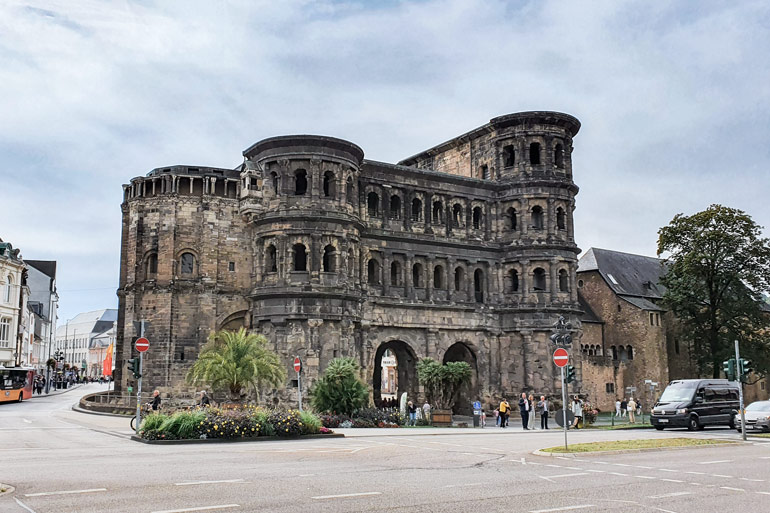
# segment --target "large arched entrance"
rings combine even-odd
[[[416,401],[418,388],[416,369],[417,358],[411,347],[403,341],[394,340],[383,343],[379,346],[375,354],[373,378],[373,394],[375,406],[381,406],[384,398],[394,398],[398,401],[405,391],[410,400]]]
[[[457,400],[453,409],[453,413],[459,415],[473,415],[472,404],[475,400],[480,400],[477,361],[476,355],[469,346],[462,342],[458,342],[449,347],[444,356],[442,363],[463,361],[469,364],[472,371],[472,375],[470,383],[462,387]]]

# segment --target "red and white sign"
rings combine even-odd
[[[143,338],[138,338],[135,343],[135,347],[138,352],[144,352],[148,350],[150,346],[148,339],[141,337]]]
[[[569,358],[569,354],[566,349],[560,348],[553,353],[553,360],[556,366],[562,368],[560,367],[564,367],[568,364]]]
[[[293,366],[295,371],[298,373],[301,371],[302,367],[301,361],[299,357],[295,357]]]

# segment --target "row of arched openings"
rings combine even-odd
[[[194,254],[190,252],[185,252],[180,255],[178,272],[182,275],[191,275],[195,273],[195,269],[196,259]],[[157,253],[151,253],[146,257],[145,264],[145,269],[148,276],[156,275],[158,271],[158,258]]]
[[[514,145],[505,145],[502,154],[504,167],[512,167],[516,165],[516,153]],[[541,156],[541,145],[537,142],[532,142],[529,147],[529,161],[531,165],[540,165],[542,161]],[[556,168],[564,168],[564,151],[562,143],[558,143],[554,148],[554,164]]]
[[[302,243],[295,243],[292,247],[292,265],[291,269],[296,272],[305,272],[309,271],[307,247]],[[335,246],[331,245],[326,245],[323,250],[321,264],[321,272],[337,272],[337,251]],[[265,260],[264,264],[265,272],[270,273],[278,273],[277,250],[274,244],[268,244],[265,250]]]
[[[590,356],[602,356],[603,352],[602,347],[598,345],[581,344],[581,350],[582,354]]]
[[[371,258],[367,263],[367,284],[377,286],[381,285],[381,265],[377,259]],[[396,260],[390,263],[389,285],[395,287],[401,287],[405,285],[402,264]],[[432,289],[446,289],[444,265],[434,265],[432,276],[427,277],[432,280]],[[412,287],[421,288],[426,288],[424,268],[420,262],[412,264]],[[484,282],[484,272],[477,268],[474,272],[474,294],[477,302],[483,302]],[[459,265],[454,271],[454,291],[464,291],[465,283],[465,270]]]
[[[310,183],[308,179],[308,172],[304,169],[298,169],[294,171],[293,180],[293,194],[296,196],[303,196],[308,194],[310,190]],[[322,189],[322,196],[329,199],[337,199],[337,187],[335,174],[331,171],[326,171],[323,176]],[[345,187],[346,199],[348,203],[353,204],[355,191],[354,184],[352,177],[348,177],[345,183]],[[281,177],[276,171],[270,172],[270,180],[274,193],[277,195],[281,189]]]
[[[392,220],[398,220],[402,218],[402,210],[401,199],[399,195],[393,195],[389,198],[387,217]],[[375,192],[369,192],[367,196],[367,213],[369,217],[376,218],[380,216],[380,196]],[[451,222],[453,228],[461,228],[465,226],[466,221],[465,208],[460,204],[454,204],[452,208]],[[411,203],[411,208],[409,214],[409,218],[414,222],[423,222],[423,202],[418,198],[414,198]],[[432,208],[432,216],[431,220],[433,225],[441,225],[445,223],[444,208],[443,202],[435,201]],[[484,216],[483,210],[480,206],[476,206],[471,211],[471,224],[474,230],[482,229]]]
[[[544,268],[538,268],[533,269],[532,280],[532,291],[547,291],[547,274]],[[507,273],[506,288],[508,293],[518,292],[520,288],[520,279],[518,270],[512,269]],[[569,292],[569,277],[568,272],[564,269],[560,269],[557,275],[558,279],[558,288],[559,292]]]
[[[544,229],[545,223],[545,214],[543,208],[536,205],[530,210],[531,224],[532,228],[536,230],[540,230]],[[510,230],[515,232],[518,228],[518,218],[520,214],[515,208],[512,207],[507,209],[506,214],[506,227]],[[556,208],[556,228],[562,230],[566,229],[566,211],[561,207]]]

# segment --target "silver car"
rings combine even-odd
[[[770,400],[763,401],[754,401],[745,408],[745,420],[747,430],[759,429],[765,432],[770,432]],[[740,432],[742,428],[740,415],[736,415],[735,421],[736,429]]]

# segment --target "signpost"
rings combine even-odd
[[[741,417],[741,426],[742,438],[745,442],[747,440],[745,418],[744,402],[743,391],[743,372],[739,366],[740,372],[738,377],[739,393],[739,405]],[[741,359],[740,358],[739,346],[739,342],[736,338],[735,343],[736,363],[740,366]]]
[[[562,416],[565,421],[563,425],[565,450],[568,450],[567,433],[568,428],[567,415],[567,397],[566,390],[567,384],[565,379],[564,370],[568,363],[569,359],[569,354],[567,350],[563,348],[557,348],[553,354],[553,360],[555,365],[560,368],[560,372],[562,385],[562,399],[563,403]]]
[[[297,374],[298,390],[298,394],[299,410],[302,411],[302,400],[301,375],[302,365],[300,357],[296,356],[294,360],[293,367]]]
[[[144,336],[146,321],[134,321],[135,327],[138,327],[139,337],[135,343],[135,347],[139,354],[139,376],[137,379],[137,397],[136,434],[138,435],[141,423],[141,400],[142,380],[141,376],[143,371],[143,353],[149,349],[149,341]]]

